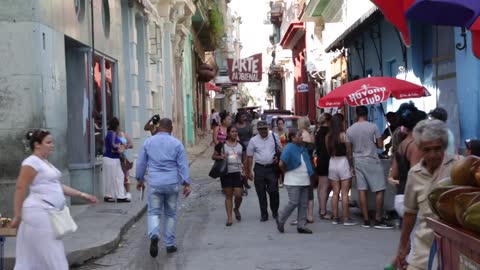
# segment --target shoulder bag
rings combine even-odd
[[[224,176],[228,173],[228,164],[227,160],[223,159],[224,160],[215,160],[215,161],[209,173],[209,176],[213,178],[218,178]],[[221,153],[224,154],[224,145],[222,145],[222,149]]]
[[[275,146],[275,153],[274,157],[278,158],[277,159],[277,161],[273,163],[273,170],[275,174],[279,175],[281,174],[281,170],[279,166],[280,159],[281,153],[281,151],[279,151],[279,147],[275,136],[273,132],[272,133],[272,134]]]
[[[120,159],[121,165],[123,172],[126,172],[132,169],[133,165],[133,162],[129,161],[125,155],[121,155]]]
[[[71,215],[68,207],[64,206],[62,210],[59,210],[55,208],[47,210],[49,214],[50,220],[57,239],[61,239],[67,234],[75,232],[78,228],[77,224],[76,224]],[[46,203],[52,206],[54,206],[47,201],[43,200]]]

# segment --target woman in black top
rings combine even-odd
[[[408,172],[410,168],[417,164],[422,159],[422,153],[414,142],[413,134],[413,130],[417,123],[427,118],[426,113],[417,109],[412,103],[403,103],[397,112],[401,127],[397,132],[402,132],[406,133],[406,137],[399,145],[395,152],[393,153],[394,157],[388,179],[390,183],[397,187],[397,194],[395,198],[395,209],[401,218],[403,215],[403,196],[407,180]]]
[[[346,138],[343,115],[336,114],[332,117],[330,125],[330,130],[326,137],[326,142],[327,150],[330,156],[328,177],[330,180],[333,190],[332,202],[333,218],[332,224],[343,224],[348,226],[357,224],[350,219],[349,210],[349,192],[351,184],[351,180],[353,173],[353,162],[351,158],[351,153],[347,155]],[[339,213],[338,205],[340,194],[341,191],[342,199],[343,219],[340,218]]]
[[[327,214],[327,206],[328,195],[331,190],[331,186],[328,179],[328,173],[329,159],[330,159],[325,143],[325,138],[329,131],[329,127],[331,118],[331,114],[327,113],[323,113],[320,117],[319,122],[320,126],[318,130],[315,135],[315,139],[316,151],[317,159],[316,170],[318,177],[318,185],[317,192],[319,203],[319,212],[320,218],[324,219],[328,219],[332,218]]]

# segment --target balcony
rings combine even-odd
[[[205,51],[212,51],[216,49],[221,38],[221,36],[224,32],[224,20],[223,15],[218,8],[218,6],[215,1],[211,0],[197,0],[196,3],[196,12],[192,18],[192,27],[196,36],[198,40],[193,42],[200,43]]]
[[[283,13],[285,8],[285,2],[284,4],[283,0],[272,0],[274,1],[270,1],[270,8],[271,6],[270,15],[270,21],[271,23],[276,25],[280,25],[282,22]]]

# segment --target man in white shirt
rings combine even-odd
[[[257,126],[258,134],[250,140],[247,150],[247,172],[249,172],[248,178],[254,181],[255,187],[259,201],[261,216],[261,222],[264,222],[268,220],[268,214],[267,191],[270,199],[270,208],[274,219],[278,218],[279,200],[279,193],[278,189],[277,176],[274,171],[274,167],[279,161],[279,155],[281,151],[281,145],[278,136],[273,135],[268,129],[268,125],[266,121],[258,121]],[[254,177],[252,173],[252,167],[255,158]]]

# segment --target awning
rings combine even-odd
[[[236,86],[239,84],[237,83],[233,83],[229,78],[229,76],[218,76],[216,77],[215,78],[215,85],[218,86],[223,87]]]
[[[280,43],[280,44],[284,49],[287,48],[292,48],[296,43],[305,33],[305,23],[301,22],[291,22],[289,26]]]
[[[373,22],[381,16],[381,12],[378,10],[379,9],[375,7],[371,9],[366,13],[358,20],[354,23],[348,28],[333,42],[324,50],[328,52],[344,46],[344,40],[347,40],[351,38],[357,31],[365,26],[370,27]]]
[[[205,84],[206,90],[211,91],[219,92],[221,91],[221,87],[219,87],[212,83],[208,82],[206,83]]]

